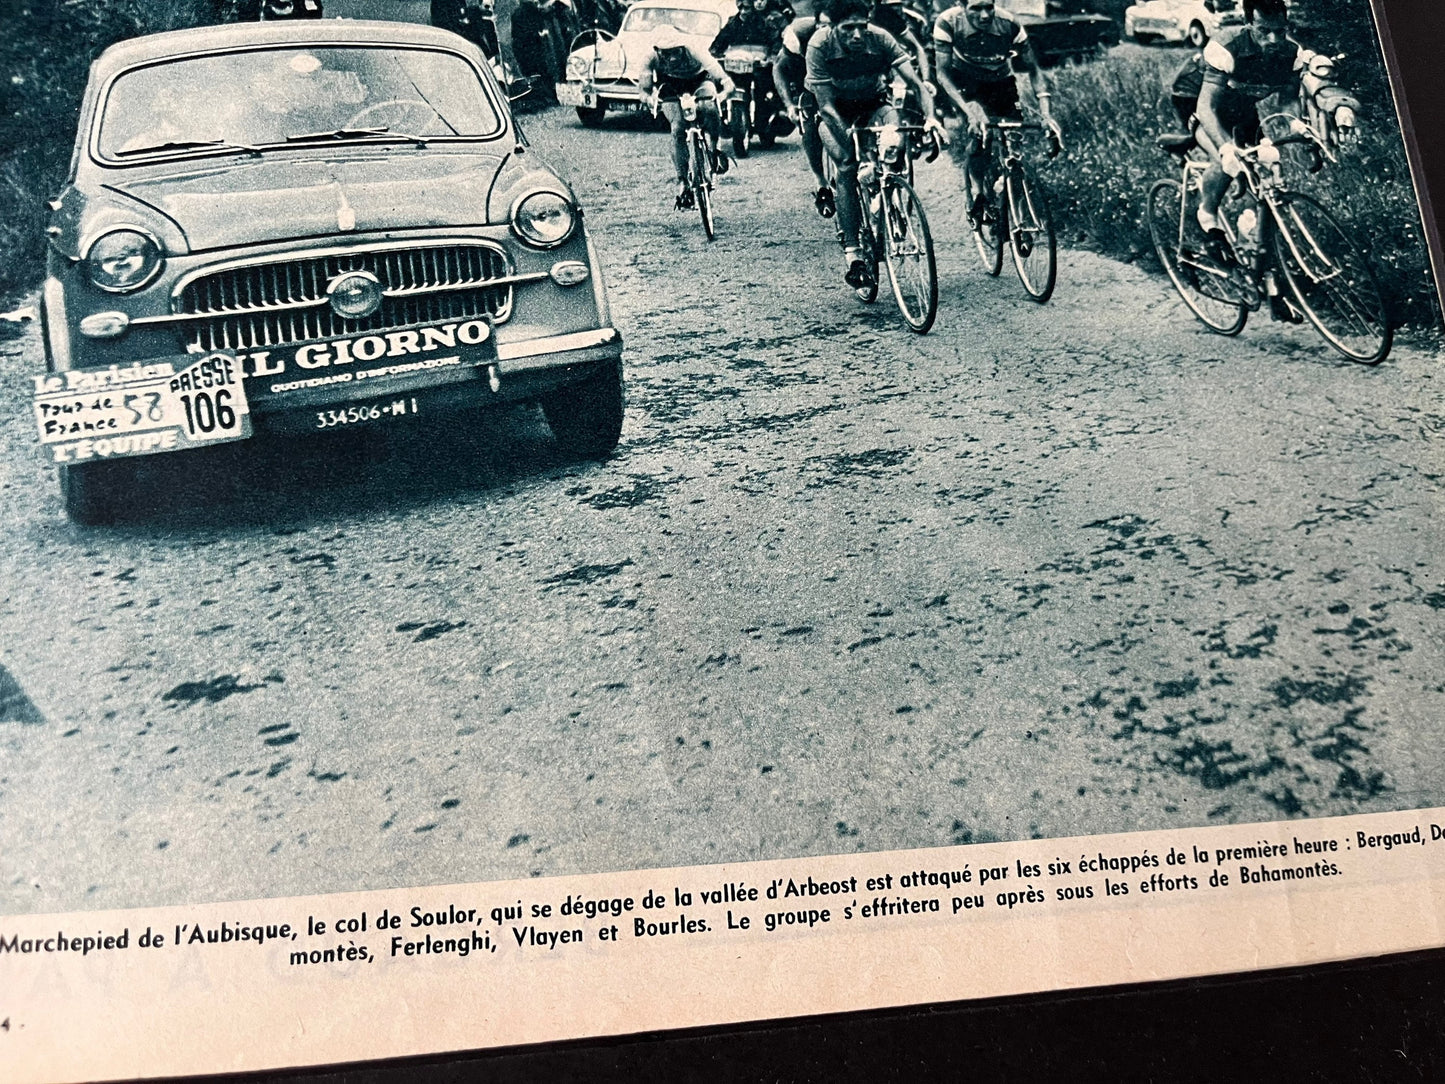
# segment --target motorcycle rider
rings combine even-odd
[[[719,147],[721,121],[717,107],[718,95],[732,95],[737,88],[712,55],[697,51],[675,27],[668,27],[658,32],[653,39],[653,51],[639,77],[638,86],[645,100],[652,103],[654,110],[660,107],[670,124],[673,143],[672,154],[678,186],[676,209],[685,210],[692,206],[692,193],[687,183],[688,152],[686,142],[686,125],[680,102],[682,94],[691,94],[696,100],[699,121],[704,131],[717,173],[727,173],[729,160]]]
[[[726,23],[710,45],[709,51],[714,58],[721,59],[731,47],[750,45],[765,49],[766,62],[758,67],[754,74],[758,81],[754,90],[758,114],[752,119],[757,131],[762,131],[772,123],[772,115],[780,105],[779,101],[766,92],[773,89],[773,60],[781,47],[782,32],[787,23],[779,9],[773,7],[772,0],[739,0],[738,11]]]

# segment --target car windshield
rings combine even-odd
[[[97,145],[103,158],[127,160],[154,154],[305,142],[404,140],[494,136],[503,126],[473,67],[458,54],[426,49],[315,46],[304,48],[260,49],[178,59],[126,71],[112,83],[104,104]]]
[[[686,9],[634,7],[627,15],[621,27],[621,32],[650,33],[666,26],[674,27],[686,35],[712,38],[721,30],[721,18],[712,12]]]
[[[1042,18],[1048,16],[1046,0],[1013,0],[1007,5],[1007,10],[1014,14],[1019,14]]]

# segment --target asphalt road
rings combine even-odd
[[[1039,308],[1011,277],[985,278],[954,214],[959,175],[940,161],[921,183],[941,250],[942,312],[930,336],[911,335],[886,300],[865,308],[844,285],[830,226],[814,217],[796,144],[746,161],[720,184],[718,242],[705,244],[695,216],[673,213],[664,136],[626,123],[590,132],[560,111],[527,122],[569,167],[600,240],[628,350],[629,409],[620,451],[602,466],[563,462],[535,409],[267,447],[229,446],[187,463],[154,459],[149,500],[116,529],[70,526],[27,417],[28,376],[42,367],[34,330],[1,345],[0,503],[0,909],[8,913],[247,897],[1370,811],[1445,803],[1442,504],[1439,359],[1402,346],[1376,371],[1337,361],[1306,329],[1253,325],[1234,341],[1202,333],[1159,277],[1083,253],[1064,253],[1055,300]]]

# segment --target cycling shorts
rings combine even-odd
[[[960,78],[954,71],[949,72],[965,100],[977,103],[985,112],[990,119],[1022,119],[1017,81],[1011,75],[1003,79],[983,81]]]
[[[835,99],[834,105],[848,127],[871,126],[893,122],[893,111],[889,97],[879,97],[853,101],[839,99]]]
[[[705,73],[701,72],[695,76],[684,79],[660,78],[657,84],[657,93],[661,101],[675,101],[685,94],[691,94],[700,99],[714,98],[718,88]]]

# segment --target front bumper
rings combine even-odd
[[[643,105],[641,92],[634,82],[626,80],[587,82],[570,81],[557,84],[556,89],[559,102],[565,105],[588,109],[600,107],[641,109]]]

